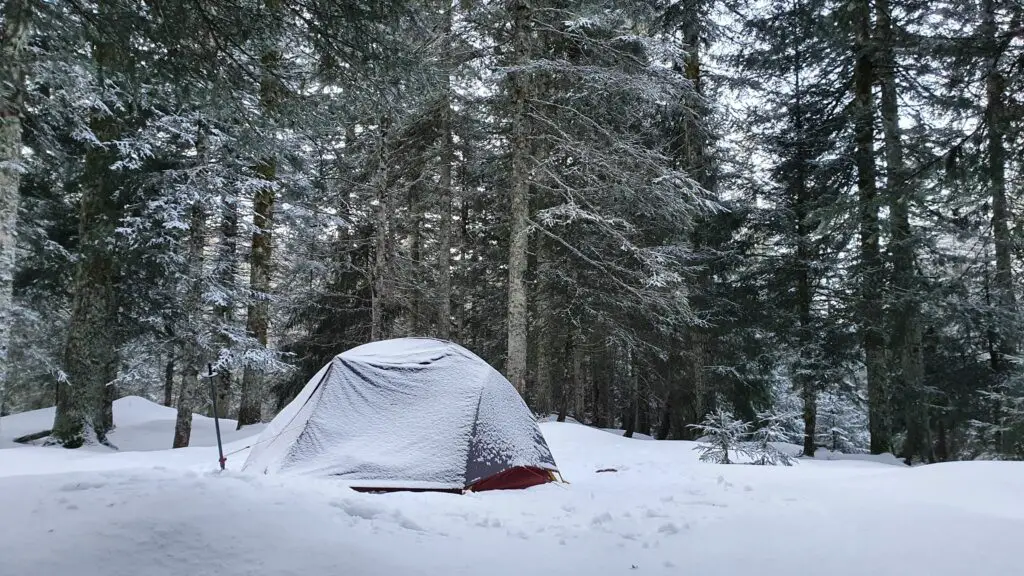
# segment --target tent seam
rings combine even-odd
[[[321,396],[317,399],[310,416],[303,425],[303,429],[292,443],[292,445],[285,454],[285,459],[287,459],[292,453],[296,445],[298,445],[299,441],[308,430],[309,421],[318,408],[323,397],[323,393]],[[322,387],[329,376],[334,367],[334,358],[332,361],[327,371],[311,394],[310,399]],[[309,399],[306,401],[296,414],[296,418],[301,411],[309,403]]]
[[[473,449],[477,440],[477,431],[479,420],[479,412],[486,383],[480,386],[477,403],[473,418],[473,425],[471,431],[470,441],[467,450],[464,470],[465,485],[467,488],[480,479],[475,479],[471,482],[467,475],[470,468],[470,460],[473,454]]]

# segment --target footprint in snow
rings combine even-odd
[[[496,518],[484,518],[476,523],[476,526],[484,528],[499,528],[503,526],[501,520]]]
[[[386,511],[379,507],[367,503],[349,500],[330,501],[330,505],[340,509],[350,516],[370,520],[379,517]]]
[[[102,488],[106,486],[106,483],[100,482],[74,482],[62,486],[58,489],[63,492],[68,492],[83,491]]]
[[[667,517],[667,515],[658,510],[651,508],[646,508],[644,515],[647,518],[662,518]]]
[[[664,524],[663,524],[658,528],[658,532],[665,535],[673,535],[678,534],[684,529],[688,529],[690,525],[686,524],[681,528],[673,522],[669,522]]]
[[[689,501],[682,503],[686,505],[699,506],[704,506],[720,508],[726,508],[729,506],[726,504],[716,502],[706,501],[700,500],[702,501]]]
[[[367,503],[349,500],[330,501],[330,505],[340,509],[348,515],[352,517],[367,520],[383,519],[392,521],[404,529],[422,532],[423,528],[397,510],[390,511]]]

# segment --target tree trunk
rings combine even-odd
[[[1006,80],[999,67],[1002,54],[1005,49],[1001,44],[997,19],[998,0],[983,0],[981,32],[987,55],[986,100],[984,119],[988,131],[987,148],[988,163],[986,167],[992,207],[992,236],[995,247],[995,274],[990,287],[996,309],[994,324],[989,328],[991,366],[1001,387],[1013,363],[1006,358],[1016,355],[1018,327],[1009,322],[1015,318],[1016,302],[1012,272],[1013,240],[1010,229],[1005,177],[1006,165],[1005,137],[1007,128],[1006,109]],[[995,450],[1002,453],[1009,451],[1006,440],[1007,435],[1000,431],[994,437]],[[998,402],[994,409],[993,422],[1003,421],[1003,408]]]
[[[813,338],[812,307],[813,298],[810,265],[812,256],[811,237],[812,230],[808,220],[811,210],[811,191],[808,184],[810,161],[804,124],[802,73],[804,54],[798,40],[794,55],[794,106],[792,111],[798,146],[795,152],[795,177],[793,183],[794,214],[796,221],[797,249],[797,290],[799,363],[796,380],[801,394],[804,431],[803,454],[812,458],[816,449],[817,383],[811,368],[813,360],[810,356]]]
[[[459,257],[458,264],[459,270],[468,271],[469,245],[470,241],[468,223],[470,213],[468,201],[464,198],[459,203],[460,222],[458,228]],[[461,341],[466,340],[466,320],[467,310],[471,303],[471,292],[464,273],[457,277],[461,279],[459,292],[458,303],[455,309],[455,335]]]
[[[182,312],[183,319],[181,327],[176,332],[182,339],[182,357],[181,383],[178,396],[176,421],[172,448],[181,448],[189,446],[193,416],[199,395],[199,378],[200,368],[203,363],[202,353],[203,309],[202,305],[204,288],[204,253],[206,242],[207,217],[202,196],[195,200],[192,206],[186,259],[187,273],[187,285]],[[200,163],[206,160],[207,141],[204,127],[201,126],[197,146],[197,157]]]
[[[637,417],[636,432],[645,435],[650,435],[651,430],[649,390],[646,384],[637,382]]]
[[[686,337],[687,383],[692,401],[690,406],[676,406],[679,415],[685,414],[692,422],[677,422],[683,435],[689,434],[687,424],[700,422],[712,408],[715,392],[712,388],[706,369],[710,362],[711,337],[707,329],[699,326],[691,326]],[[675,153],[676,167],[691,173],[702,187],[711,188],[711,172],[708,162],[706,138],[697,118],[703,118],[706,112],[699,103],[694,104],[684,103],[685,108],[697,107],[697,114],[686,114],[680,120],[679,146]],[[703,91],[700,45],[702,41],[698,19],[705,16],[692,11],[682,31],[686,52],[682,73],[691,82],[697,95],[702,97]],[[706,268],[699,270],[694,289],[703,294],[710,292],[712,285],[711,271]],[[691,235],[694,249],[699,251],[707,247],[703,228],[698,225],[693,230]]]
[[[20,202],[20,171],[22,132],[20,91],[23,83],[22,58],[28,38],[28,26],[31,15],[28,4],[25,0],[9,0],[1,11],[5,25],[0,31],[0,92],[11,91],[11,99],[0,98],[0,409],[5,405],[9,367],[9,352],[13,314],[13,278],[15,273],[17,213]]]
[[[249,336],[255,338],[260,347],[266,347],[269,319],[270,272],[272,249],[273,206],[275,198],[273,184],[276,174],[276,164],[271,159],[261,164],[258,171],[265,184],[254,195],[254,230],[252,238],[250,262],[250,286],[254,300],[247,306],[247,316],[246,329]],[[246,364],[243,373],[238,421],[237,427],[258,423],[262,417],[262,393],[259,373],[255,367]]]
[[[164,378],[164,396],[163,405],[168,407],[172,406],[173,400],[173,389],[175,369],[175,360],[172,351],[165,365]]]
[[[258,164],[255,171],[264,184],[254,192],[253,205],[253,223],[254,229],[251,242],[250,267],[250,290],[252,299],[247,307],[246,329],[249,336],[255,339],[262,349],[266,347],[269,318],[269,301],[271,286],[271,278],[273,217],[277,164],[274,158],[266,157]],[[247,363],[243,372],[237,428],[260,422],[262,418],[262,389],[260,375],[256,367]],[[260,106],[265,116],[273,117],[280,101],[282,88],[276,75],[280,68],[282,56],[280,50],[272,49],[261,55]],[[270,12],[280,11],[282,0],[265,0],[265,5]]]
[[[592,394],[591,398],[593,405],[592,409],[593,417],[593,421],[592,425],[598,428],[608,428],[607,409],[606,411],[607,402],[604,393],[607,387],[604,385],[602,375],[595,374],[591,365],[590,373]]]
[[[453,196],[452,181],[452,165],[454,161],[454,149],[451,105],[452,99],[451,69],[452,65],[452,37],[453,1],[445,0],[447,5],[442,51],[442,55],[445,65],[445,73],[443,77],[440,129],[442,139],[440,152],[439,201],[438,211],[440,216],[438,256],[437,319],[437,330],[438,338],[450,339],[452,318],[451,307],[451,249]]]
[[[988,161],[987,167],[992,209],[992,232],[995,248],[995,272],[993,291],[1000,316],[1012,319],[1016,311],[1016,301],[1012,273],[1013,240],[1011,235],[1005,176],[1006,164],[1005,138],[1007,129],[1006,112],[1006,80],[999,68],[1000,59],[1004,49],[1000,44],[997,20],[997,0],[984,0],[982,30],[989,58],[987,65],[989,72],[986,78],[986,103],[984,118],[988,131],[987,151]],[[1015,355],[1017,344],[1015,331],[1004,322],[993,330],[996,337],[996,354],[992,363],[998,373],[1008,369],[1004,358]]]
[[[553,377],[556,351],[561,347],[557,345],[554,330],[546,329],[535,333],[534,353],[535,365],[529,391],[528,404],[534,412],[546,416],[556,410],[553,405],[554,394],[553,383]],[[534,297],[543,297],[538,292]]]
[[[625,374],[629,387],[630,400],[627,406],[624,421],[624,436],[628,438],[632,438],[638,424],[639,402],[639,387],[637,374],[633,362],[633,354],[627,350],[625,361]]]
[[[198,391],[199,382],[197,365],[192,362],[188,362],[183,365],[180,390],[178,396],[177,411],[172,448],[181,448],[189,446],[192,423],[192,414]],[[184,354],[185,359],[197,357],[194,344],[186,344],[185,348],[193,350],[186,350]]]
[[[672,429],[672,420],[673,406],[672,401],[673,393],[670,391],[662,406],[661,414],[656,435],[656,440],[667,440]]]
[[[89,121],[91,131],[98,142],[89,144],[85,156],[79,204],[79,255],[73,283],[71,311],[62,360],[63,372],[59,378],[52,441],[68,448],[75,448],[92,441],[107,443],[107,435],[113,428],[112,402],[117,393],[113,384],[118,372],[118,328],[117,260],[109,245],[123,210],[117,198],[118,172],[110,169],[119,156],[111,144],[120,138],[121,130],[116,117],[96,113]],[[106,71],[120,60],[119,47],[104,37],[93,42],[92,53],[100,84],[106,80]],[[98,17],[108,18],[113,7],[107,2],[99,2]]]
[[[944,420],[940,419],[938,423],[938,436],[937,445],[935,451],[935,457],[938,462],[945,462],[949,460],[949,454],[950,454],[947,437],[947,428]]]
[[[388,181],[389,158],[386,149],[390,119],[381,118],[377,147],[377,164],[374,187],[376,207],[374,221],[374,257],[372,269],[371,338],[374,341],[391,338],[389,311],[392,297],[388,275],[388,240],[390,219]]]
[[[508,330],[507,339],[506,376],[521,395],[525,393],[527,376],[528,316],[526,276],[528,259],[529,231],[528,227],[529,207],[529,169],[527,165],[530,152],[527,123],[528,75],[522,68],[514,72],[511,79],[513,117],[511,139],[512,170],[509,185],[510,196],[508,282]],[[516,0],[513,5],[513,47],[516,66],[525,66],[530,60],[530,30],[531,10],[527,0]]]
[[[894,296],[890,350],[893,361],[893,376],[889,389],[889,395],[899,394],[905,409],[904,417],[907,432],[902,454],[908,461],[916,455],[925,456],[925,430],[928,425],[927,404],[923,388],[924,374],[919,309],[917,302],[919,288],[915,271],[915,251],[909,219],[909,213],[913,192],[904,166],[902,137],[900,128],[896,71],[897,66],[889,0],[876,0],[876,21],[881,48],[878,53],[877,73],[881,82],[881,116],[885,149],[886,171],[886,195],[890,210],[891,250],[893,261],[892,292]]]
[[[234,296],[236,291],[238,226],[238,206],[235,198],[226,198],[223,205],[220,230],[220,245],[218,253],[217,277],[222,293],[226,295],[226,300],[215,307],[215,314],[219,321],[219,339],[220,349],[217,369],[218,377],[218,418],[228,418],[230,412],[232,393],[234,385],[233,372],[233,343],[230,334],[234,320]]]
[[[576,393],[576,378],[574,340],[573,330],[570,326],[566,332],[564,341],[562,369],[562,380],[559,386],[558,413],[557,422],[565,422],[569,409],[570,399],[575,397]]]
[[[398,333],[402,335],[409,334],[417,336],[424,334],[425,326],[429,326],[429,321],[425,321],[424,315],[426,292],[424,288],[422,271],[424,267],[423,250],[423,226],[424,216],[423,187],[421,182],[415,182],[409,187],[408,196],[408,209],[411,220],[409,261],[411,265],[409,269],[410,276],[403,279],[403,283],[409,286],[410,293],[406,298],[409,302],[407,313],[408,318],[407,327]]]
[[[115,187],[108,167],[117,159],[115,153],[100,145],[94,145],[86,154],[86,170],[80,205],[79,236],[81,257],[76,268],[70,321],[62,361],[64,374],[58,383],[58,397],[53,432],[54,441],[69,448],[75,448],[94,439],[102,443],[113,426],[110,404],[111,388],[118,371],[117,328],[116,260],[107,244],[116,224],[119,208],[114,200]],[[90,126],[102,143],[116,139],[118,130],[111,117],[93,118]]]
[[[870,448],[872,453],[877,454],[891,451],[889,401],[886,385],[887,376],[881,295],[883,271],[879,247],[880,235],[874,149],[874,99],[872,90],[875,78],[873,60],[870,4],[868,0],[851,0],[851,10],[853,17],[855,58],[853,111],[855,135],[860,237],[860,285],[861,335],[866,364],[869,411]]]

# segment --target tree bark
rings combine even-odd
[[[77,448],[87,442],[107,443],[107,434],[114,428],[112,404],[116,391],[113,383],[118,373],[118,328],[117,259],[109,245],[122,210],[117,197],[117,173],[109,168],[118,158],[116,150],[109,144],[120,137],[121,129],[115,117],[98,113],[89,119],[90,128],[98,143],[90,144],[85,155],[79,210],[79,259],[76,266],[70,318],[62,359],[63,374],[58,379],[56,408],[52,439],[67,448]],[[92,55],[101,83],[106,80],[107,71],[120,60],[119,47],[104,37],[93,42]],[[107,19],[114,7],[108,2],[99,2],[98,17]]]
[[[246,330],[249,336],[255,339],[262,348],[266,348],[269,319],[269,300],[271,288],[271,280],[273,215],[277,164],[274,158],[266,157],[257,166],[255,171],[264,184],[255,191],[253,200],[254,228],[251,243],[250,266],[250,280],[251,300],[247,308]],[[266,51],[261,57],[260,106],[265,116],[272,118],[275,114],[281,95],[282,88],[276,75],[280,69],[282,55],[280,49],[274,48]],[[262,386],[260,375],[256,367],[247,364],[243,372],[237,428],[260,422],[262,418]],[[273,12],[281,10],[281,0],[265,0],[266,8]]]
[[[624,422],[624,437],[631,438],[636,430],[639,418],[639,402],[640,398],[639,387],[639,379],[635,367],[633,366],[634,358],[632,353],[627,350],[625,360],[626,379],[629,385],[630,400],[627,407]]]
[[[377,163],[374,187],[376,207],[374,221],[374,257],[372,269],[371,340],[376,341],[390,338],[391,334],[389,313],[392,297],[388,275],[388,240],[390,223],[388,177],[389,160],[387,150],[388,131],[390,127],[390,118],[381,118],[377,147]]]
[[[63,374],[58,383],[57,403],[53,432],[54,441],[68,448],[75,448],[93,440],[105,443],[107,433],[113,428],[111,402],[113,382],[118,371],[117,328],[116,259],[106,244],[113,233],[119,208],[114,200],[114,186],[110,180],[109,167],[115,160],[116,154],[102,145],[93,145],[86,154],[86,172],[80,204],[79,235],[81,257],[76,267],[70,321],[63,356]],[[112,117],[93,118],[91,126],[93,132],[102,143],[116,139],[118,131]]]
[[[196,200],[192,208],[187,255],[188,285],[183,307],[183,326],[176,332],[182,336],[182,358],[181,383],[178,397],[176,422],[172,448],[180,448],[189,446],[193,413],[196,407],[199,394],[199,375],[202,362],[202,349],[200,343],[200,333],[202,329],[202,302],[204,266],[204,251],[206,240],[206,213],[201,200]],[[202,150],[199,157],[203,157]]]
[[[810,175],[810,156],[804,122],[802,73],[804,53],[800,44],[801,39],[796,38],[797,45],[794,51],[794,104],[792,112],[797,143],[792,197],[796,222],[797,248],[796,255],[798,327],[799,364],[796,377],[802,401],[802,415],[804,427],[803,455],[813,456],[816,448],[817,382],[811,370],[813,360],[810,356],[813,337],[812,314],[812,303],[813,299],[810,263],[812,255],[811,244],[811,227],[808,221],[811,210],[811,191],[808,180]]]
[[[0,409],[6,406],[7,382],[10,374],[9,357],[11,330],[13,323],[13,282],[16,260],[17,217],[20,200],[20,169],[22,138],[21,111],[21,87],[23,83],[22,59],[27,42],[29,22],[31,15],[28,3],[24,0],[9,0],[0,12],[4,20],[4,26],[0,31],[0,109]]]
[[[268,160],[259,166],[258,174],[266,183],[254,195],[254,229],[251,246],[250,267],[250,284],[253,300],[247,307],[246,329],[249,336],[255,338],[260,347],[266,347],[269,319],[269,303],[272,251],[273,206],[275,199],[273,184],[276,174],[276,165],[274,161]],[[243,372],[237,428],[260,422],[262,417],[262,394],[260,376],[255,366],[246,365]]]
[[[990,364],[1000,386],[1004,382],[1012,363],[1005,358],[1016,355],[1019,327],[1011,323],[1016,315],[1016,297],[1012,273],[1013,240],[1010,229],[1005,175],[1006,169],[1005,141],[1007,128],[1006,111],[1006,79],[999,67],[1002,54],[1005,49],[998,38],[999,28],[997,20],[998,0],[984,0],[982,7],[982,20],[981,33],[987,54],[986,99],[984,118],[988,133],[986,148],[988,158],[987,175],[992,207],[992,236],[995,247],[995,273],[991,286],[996,313],[990,330]],[[996,433],[994,441],[997,452],[1007,452],[1010,448],[1005,440],[1007,436],[1000,431]],[[1001,422],[1003,407],[997,403],[994,409],[993,422]]]
[[[890,211],[891,250],[893,262],[892,292],[894,297],[890,349],[894,365],[889,393],[901,395],[907,434],[902,453],[908,462],[916,455],[928,457],[929,448],[924,442],[928,425],[927,405],[923,387],[924,370],[919,306],[917,302],[919,289],[915,269],[915,250],[909,216],[910,206],[914,195],[904,162],[896,77],[895,37],[892,27],[890,0],[875,0],[877,35],[880,42],[877,71],[881,84],[881,111],[886,163],[886,195]]]
[[[649,391],[648,384],[637,382],[637,415],[636,432],[649,436],[651,431]],[[638,379],[638,374],[633,377]]]
[[[163,405],[168,407],[172,406],[173,400],[173,389],[175,369],[175,360],[172,351],[165,365],[164,378],[164,396]]]
[[[872,90],[875,79],[872,39],[870,4],[868,0],[851,0],[850,8],[853,17],[855,61],[853,76],[854,90],[853,113],[859,211],[860,253],[860,289],[861,337],[866,363],[869,411],[870,448],[873,455],[891,451],[891,439],[888,392],[886,385],[887,376],[881,295],[883,271],[879,246],[880,234],[874,148],[874,98]]]
[[[410,333],[417,336],[422,335],[430,322],[424,318],[426,316],[425,309],[426,292],[421,271],[425,266],[423,255],[423,223],[425,218],[424,209],[423,182],[415,182],[409,187],[408,196],[408,210],[412,221],[410,233],[410,276],[403,279],[403,283],[409,286],[410,295],[406,298],[409,302],[407,314],[408,318],[407,327],[400,333]]]
[[[510,196],[508,282],[508,319],[506,375],[518,392],[523,395],[526,391],[528,335],[528,316],[526,276],[528,261],[529,231],[528,227],[529,207],[529,176],[528,159],[530,153],[527,122],[528,76],[524,70],[520,69],[514,72],[511,78],[512,101],[511,150],[512,166],[509,188]],[[515,0],[512,8],[513,47],[516,66],[525,66],[530,60],[530,32],[531,8],[527,0]]]
[[[437,321],[437,331],[438,337],[446,340],[450,338],[452,321],[451,302],[451,251],[453,196],[452,179],[452,167],[454,160],[454,151],[452,117],[452,85],[451,81],[452,61],[452,29],[454,5],[453,0],[446,0],[446,10],[444,34],[442,48],[442,56],[445,72],[443,76],[440,128],[442,141],[440,150],[439,203],[438,210],[440,215],[438,256]]]
[[[576,385],[575,378],[576,372],[575,365],[574,336],[572,328],[570,326],[566,331],[563,350],[562,375],[561,382],[559,386],[558,411],[557,422],[565,422],[569,409],[570,399],[575,397],[576,393]]]
[[[457,266],[464,271],[468,269],[469,247],[470,239],[468,225],[470,213],[468,200],[462,198],[459,203],[459,211],[460,219],[458,229],[458,244],[459,258]],[[455,336],[462,342],[466,337],[466,322],[467,310],[471,304],[471,292],[465,282],[459,282],[458,303],[455,309]],[[464,278],[464,273],[456,277],[460,279]]]
[[[989,56],[987,64],[985,122],[988,132],[987,149],[988,163],[987,168],[992,208],[991,224],[995,250],[995,275],[993,285],[994,299],[1001,315],[1011,319],[1016,311],[1016,297],[1012,274],[1013,241],[1010,230],[1010,215],[1008,207],[1005,173],[1006,169],[1006,157],[1005,142],[1007,128],[1006,115],[1006,80],[999,67],[1001,56],[1004,48],[1000,46],[997,18],[998,0],[984,0],[983,9],[982,35],[986,43]],[[1005,358],[1015,354],[1017,345],[1015,331],[1003,323],[992,331],[996,334],[996,356],[993,365],[999,373],[1007,369]]]
[[[677,415],[688,415],[692,422],[677,422],[684,437],[690,432],[686,424],[700,422],[712,408],[715,392],[711,387],[706,368],[710,363],[711,336],[706,328],[691,325],[687,335],[687,359],[688,393],[693,401],[686,411],[680,410]],[[708,165],[705,135],[697,122],[697,117],[703,117],[705,112],[698,101],[695,114],[686,114],[680,120],[680,146],[676,152],[676,166],[693,174],[697,182],[706,189],[711,186],[711,172]],[[692,12],[682,31],[686,50],[683,74],[693,85],[697,95],[702,97],[703,91],[700,45],[702,41],[698,19],[704,16]],[[712,285],[711,271],[705,268],[699,271],[695,283],[697,290],[702,293],[710,292]],[[700,250],[706,247],[703,228],[696,226],[691,235],[694,248]]]
[[[662,406],[661,413],[656,435],[656,440],[664,440],[668,438],[672,429],[672,415],[674,407],[672,402],[674,393],[670,391]]]
[[[234,296],[236,291],[238,226],[238,210],[237,201],[233,198],[224,199],[220,229],[220,244],[217,267],[217,279],[226,300],[215,308],[215,314],[219,321],[219,335],[218,340],[220,344],[218,374],[218,418],[228,418],[230,411],[232,394],[234,386],[232,352],[233,342],[229,332],[234,321]]]

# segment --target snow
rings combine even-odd
[[[496,491],[458,495],[438,493],[360,494],[326,478],[241,472],[245,449],[259,429],[243,430],[225,448],[244,452],[229,457],[227,472],[216,471],[216,448],[207,445],[167,451],[167,438],[150,432],[167,425],[167,410],[132,398],[114,413],[124,445],[130,430],[139,430],[135,451],[88,451],[18,445],[0,450],[0,574],[102,576],[379,575],[519,575],[542,568],[549,573],[603,575],[642,574],[709,576],[819,574],[832,576],[945,575],[1009,576],[1021,573],[1018,546],[1024,535],[1024,463],[964,462],[910,468],[869,460],[802,459],[793,467],[699,464],[693,443],[631,439],[572,423],[545,422],[540,426],[568,484],[548,484],[520,491]],[[3,418],[4,437],[20,424],[31,428],[46,420],[41,413]]]
[[[158,404],[139,396],[129,396],[117,400],[112,404],[116,429],[107,436],[112,444],[121,451],[149,451],[171,449],[177,409]],[[0,449],[25,446],[12,441],[16,438],[50,429],[54,419],[55,409],[51,407],[12,415],[0,418]],[[216,446],[214,419],[205,416],[194,414],[190,446]],[[229,419],[222,419],[220,425],[222,436],[225,442],[249,437],[263,429],[264,425],[249,426],[236,432],[237,421]],[[85,446],[84,451],[110,452],[109,448],[101,445]]]
[[[171,450],[176,414],[176,409],[163,406],[138,396],[128,396],[115,401],[113,405],[115,429],[109,436],[117,451],[101,445],[85,446],[75,451],[15,443],[12,439],[49,429],[53,425],[54,408],[29,411],[0,418],[0,476],[43,474],[70,471],[115,470],[134,466],[151,467],[155,459],[160,461],[162,466],[186,466],[197,461],[196,454],[216,454],[216,437],[214,419],[197,414],[193,414],[193,425],[189,449]],[[220,424],[225,454],[244,448],[254,440],[253,436],[266,428],[263,424],[248,426],[236,431],[237,421],[223,418]],[[228,456],[230,462],[237,458],[240,466],[246,452]],[[155,456],[149,452],[161,452]]]

